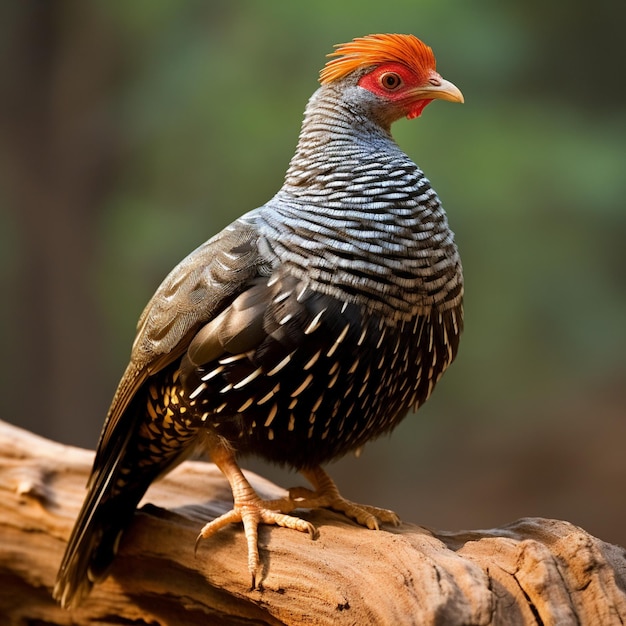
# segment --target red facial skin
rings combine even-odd
[[[359,80],[358,85],[368,90],[374,94],[398,105],[408,119],[413,119],[420,116],[425,107],[434,99],[415,92],[424,86],[437,86],[441,84],[441,77],[434,69],[426,68],[423,73],[417,73],[403,64],[395,62],[389,62],[380,65]]]

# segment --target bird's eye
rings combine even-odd
[[[402,84],[402,79],[397,73],[393,72],[386,72],[380,76],[379,81],[382,87],[389,91],[393,91],[399,88]]]

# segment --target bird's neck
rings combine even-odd
[[[328,87],[322,87],[313,94],[306,108],[297,147],[286,174],[283,189],[299,196],[300,191],[323,186],[330,181],[335,188],[339,185],[340,179],[351,173],[353,168],[379,159],[381,154],[394,155],[410,162],[408,158],[399,148],[390,134],[389,127],[365,114],[357,104],[340,96],[338,92]],[[335,180],[329,181],[333,175]]]

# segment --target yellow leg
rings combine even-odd
[[[318,532],[314,525],[300,518],[286,514],[298,508],[310,509],[327,508],[344,514],[361,525],[371,529],[379,529],[379,522],[396,525],[400,523],[399,517],[392,511],[367,505],[356,504],[342,497],[330,476],[319,466],[306,470],[302,470],[302,474],[309,480],[314,489],[299,487],[289,489],[289,497],[273,500],[264,500],[260,498],[243,474],[231,448],[217,438],[209,436],[207,444],[212,459],[228,480],[232,490],[234,502],[232,510],[206,524],[201,530],[196,542],[196,547],[201,540],[209,537],[230,524],[239,522],[243,523],[248,555],[248,567],[252,582],[252,589],[256,588],[260,567],[258,547],[258,524],[276,525],[308,533],[313,538],[317,538]]]
[[[212,460],[225,475],[231,486],[234,501],[233,510],[206,524],[201,530],[196,543],[211,536],[231,523],[242,522],[247,543],[248,557],[248,568],[251,575],[252,589],[256,588],[260,566],[258,547],[258,525],[262,523],[289,528],[308,533],[313,538],[317,538],[317,529],[311,524],[302,519],[284,514],[301,506],[298,502],[287,498],[276,500],[263,500],[259,497],[243,474],[232,451],[225,445],[212,441],[209,445]]]

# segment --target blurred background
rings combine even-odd
[[[140,311],[168,271],[190,251],[242,213],[263,203],[278,189],[295,145],[304,105],[316,86],[317,74],[333,44],[374,32],[412,32],[434,47],[440,73],[463,89],[465,106],[434,102],[419,120],[398,122],[393,130],[398,143],[422,167],[441,196],[462,253],[466,277],[466,329],[457,360],[419,415],[409,416],[393,435],[368,446],[360,459],[346,458],[329,469],[349,498],[395,509],[405,520],[442,529],[494,527],[527,515],[567,519],[608,541],[626,544],[626,174],[626,122],[623,27],[626,5],[606,0],[567,3],[444,0],[324,1],[293,2],[137,0],[122,2],[20,0],[0,3],[0,289],[4,295],[0,312],[2,419],[62,442],[94,448],[108,405],[126,363]],[[246,465],[288,487],[301,479],[252,460]]]

